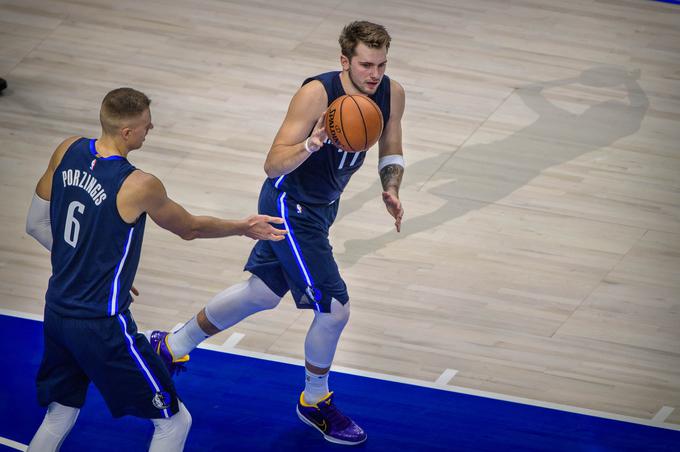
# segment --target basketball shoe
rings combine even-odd
[[[187,355],[177,358],[174,355],[168,344],[167,339],[169,333],[157,330],[150,333],[149,341],[154,351],[158,354],[172,376],[177,374],[186,370],[184,363],[190,360],[189,355]]]
[[[333,402],[333,392],[331,392],[314,405],[307,404],[301,394],[296,410],[299,418],[305,423],[321,432],[326,440],[334,443],[346,445],[356,445],[365,441],[367,436],[363,429],[348,417],[341,413]]]

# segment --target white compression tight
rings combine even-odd
[[[344,305],[334,298],[331,302],[331,313],[323,313],[314,310],[314,319],[308,331],[305,342],[305,358],[308,363],[316,367],[324,369],[331,366],[340,336],[349,319],[350,311],[349,301]]]
[[[179,411],[171,417],[166,419],[152,419],[155,428],[152,440],[150,445],[149,452],[180,452],[184,449],[184,445],[190,429],[192,421],[191,415],[181,401],[179,403]]]
[[[79,413],[80,409],[65,406],[53,401],[48,407],[44,420],[29,445],[28,452],[57,452],[75,423]],[[167,419],[152,419],[155,428],[149,451],[154,452],[182,452],[191,424],[191,417],[185,406],[179,401],[179,412]]]
[[[80,410],[77,408],[70,407],[53,402],[48,405],[46,414],[43,421],[28,447],[28,452],[55,452],[59,450],[63,442],[75,423]]]
[[[213,297],[204,308],[204,312],[207,319],[214,327],[221,331],[234,325],[243,319],[257,312],[267,309],[271,309],[277,306],[281,298],[277,295],[257,276],[252,275],[248,280],[230,287]],[[201,342],[210,335],[200,327],[196,316],[191,319],[180,329],[168,337],[168,342],[171,349],[176,356],[183,356],[191,352]]]
[[[209,301],[205,308],[206,317],[216,327],[221,330],[231,327],[243,319],[259,311],[275,308],[281,300],[258,276],[252,275],[248,280],[228,288]],[[305,355],[307,362],[317,367],[325,368],[331,365],[341,333],[349,319],[349,302],[343,305],[337,299],[331,299],[331,313],[321,313],[314,310],[314,318],[307,335],[305,342]],[[180,356],[184,350],[179,352]]]
[[[205,307],[205,313],[207,318],[213,325],[221,330],[227,329],[247,317],[257,312],[268,309],[272,309],[278,305],[281,298],[272,291],[261,279],[253,274],[247,281],[237,284],[226,289],[211,299]]]

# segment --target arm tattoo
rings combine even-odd
[[[398,194],[401,183],[404,169],[401,165],[391,164],[384,167],[380,172],[380,177],[382,185],[383,190],[386,191],[390,188],[394,188],[397,194]]]

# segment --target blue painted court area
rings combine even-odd
[[[368,433],[368,442],[353,449],[373,451],[680,451],[680,432],[434,389],[338,373],[330,377],[338,406],[353,417]],[[347,447],[328,443],[318,433],[299,421],[295,413],[295,405],[301,386],[303,370],[298,366],[200,349],[192,353],[189,370],[176,379],[179,392],[194,419],[185,451],[337,451]],[[36,403],[34,380],[42,352],[42,322],[0,315],[0,352],[4,363],[0,378],[0,437],[28,445],[45,412]],[[147,450],[152,431],[151,422],[133,418],[112,419],[97,391],[91,387],[87,402],[74,428],[62,447],[62,451],[120,451],[131,452]],[[16,449],[0,446],[0,451]]]

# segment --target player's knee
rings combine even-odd
[[[62,405],[56,402],[49,403],[49,405],[45,416],[43,422],[31,441],[27,450],[30,452],[37,452],[49,450],[58,450],[61,444],[70,431],[77,419],[80,409]]]
[[[179,402],[179,411],[169,418],[165,419],[152,419],[155,428],[152,443],[150,451],[163,450],[162,447],[171,444],[175,445],[184,443],[192,424],[192,416],[183,404]]]
[[[350,314],[350,310],[349,301],[343,304],[336,299],[332,297],[330,309],[330,313],[318,313],[322,323],[329,330],[341,331],[345,327],[349,320]]]
[[[49,431],[54,434],[63,435],[69,432],[75,423],[80,410],[77,408],[69,407],[52,401],[48,407],[45,419]]]
[[[192,417],[190,413],[183,404],[184,403],[179,402],[180,409],[176,415],[179,415],[179,418],[177,420],[178,426],[178,430],[180,430],[182,438],[186,438],[191,427],[192,423]]]
[[[258,310],[266,310],[275,308],[281,302],[281,297],[272,291],[261,279],[254,275],[252,275],[248,281],[249,291],[251,294],[250,302],[257,306]]]
[[[331,313],[336,321],[343,327],[348,323],[350,316],[350,305],[348,300],[345,304],[340,303],[337,299],[333,299],[331,305]]]

